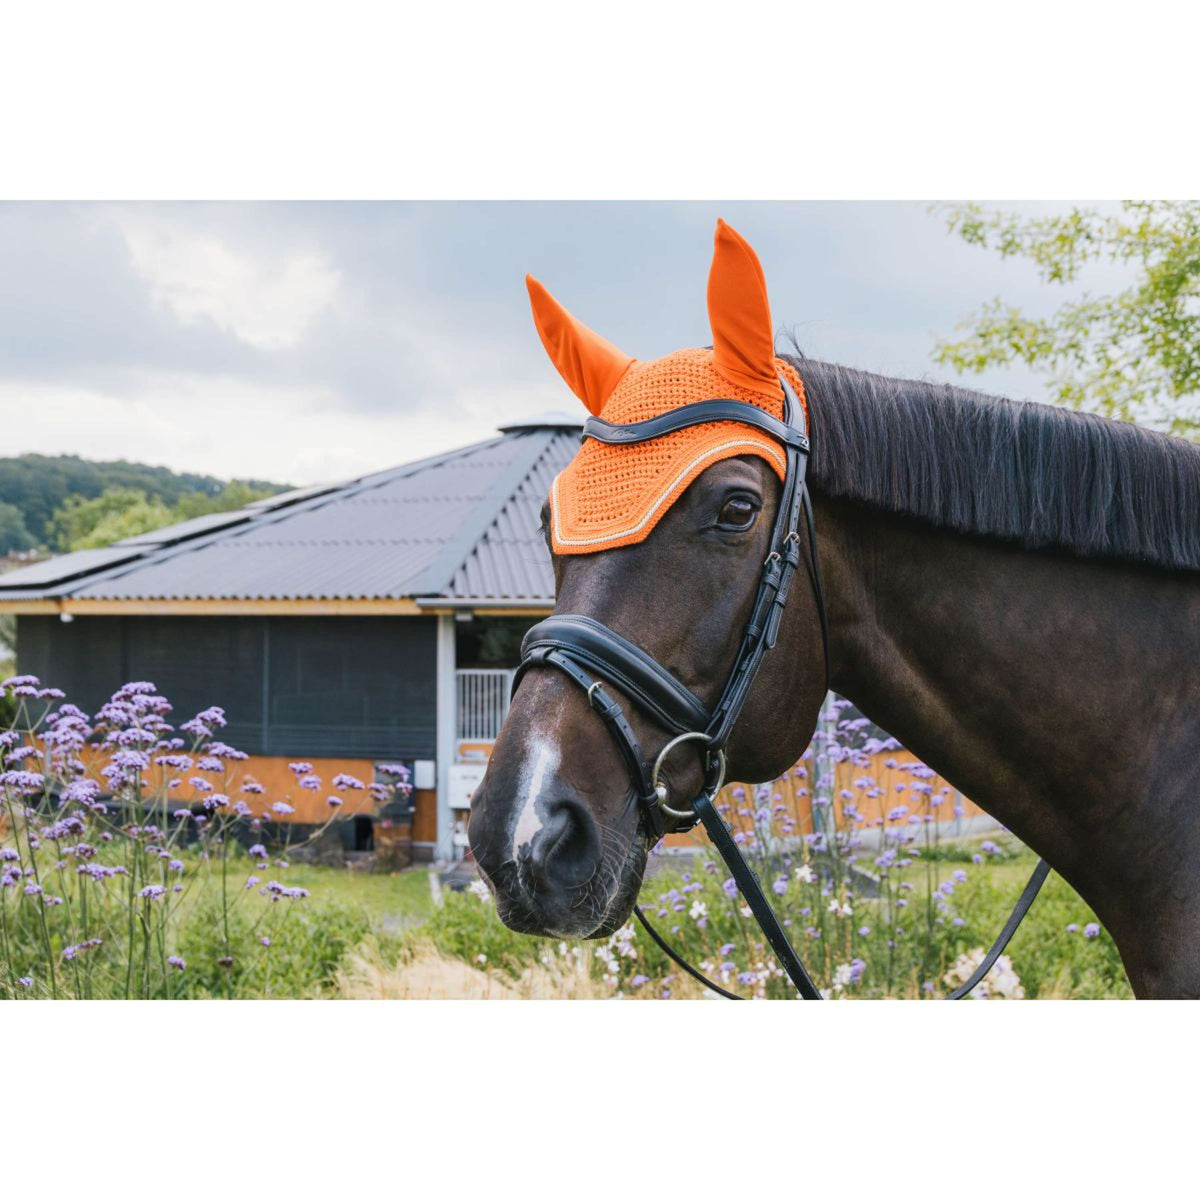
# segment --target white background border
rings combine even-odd
[[[1196,195],[1195,17],[1183,5],[1152,2],[1118,9],[1050,3],[778,6],[726,0],[725,4],[131,4],[27,4],[3,13],[0,196],[14,198],[1038,198]],[[111,1194],[559,1196],[693,1195],[1136,1195],[1193,1183],[1197,1010],[1188,1005],[1076,1004],[773,1004],[258,1004],[4,1005],[7,1033],[0,1056],[8,1109],[0,1176],[5,1194],[67,1195],[102,1184]]]

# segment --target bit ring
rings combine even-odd
[[[692,820],[695,815],[694,811],[675,809],[667,804],[668,788],[659,778],[663,764],[669,754],[676,746],[689,741],[709,742],[708,734],[694,731],[681,734],[670,740],[657,755],[651,774],[651,784],[655,792],[660,809],[666,814],[681,820]],[[709,790],[713,796],[719,791],[724,782],[726,770],[726,757],[723,750],[717,750],[716,755],[717,774],[715,784],[710,788],[706,785],[705,790]],[[706,772],[712,768],[712,754],[710,751],[706,760]]]

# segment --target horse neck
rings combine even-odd
[[[1195,671],[1179,669],[1200,654],[1200,591],[1196,577],[1041,552],[939,530],[918,522],[818,497],[817,526],[833,634],[834,688],[1049,861],[1085,896],[1116,935],[1129,887],[1146,888],[1184,843],[1200,856],[1200,832],[1193,817],[1197,770],[1189,742],[1200,703]]]

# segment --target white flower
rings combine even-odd
[[[744,904],[740,906],[739,911],[742,917],[747,918],[753,917],[752,911],[748,905]]]
[[[841,902],[835,896],[830,902],[828,911],[837,916],[846,917],[851,916],[853,911],[849,902]]]
[[[694,921],[698,921],[707,917],[707,907],[705,902],[699,899],[693,901],[689,914]]]
[[[481,964],[485,964],[487,961],[487,954],[481,953],[476,955],[474,961]]]
[[[479,899],[481,903],[489,903],[493,899],[489,887],[480,879],[476,878],[471,881],[467,890]]]
[[[1007,955],[1000,955],[986,981],[982,981],[970,994],[971,999],[1025,999],[1025,993],[1020,980],[1012,967],[1011,961]],[[961,954],[944,977],[944,983],[951,988],[963,985],[982,961],[985,953],[980,946]]]
[[[804,883],[813,883],[816,877],[813,869],[807,863],[795,869],[794,875],[797,880]]]

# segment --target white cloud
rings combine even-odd
[[[556,388],[540,396],[526,389],[470,390],[450,403],[388,412],[353,412],[336,403],[328,389],[255,384],[231,377],[216,378],[148,371],[133,393],[81,387],[0,382],[0,412],[15,414],[14,434],[6,453],[75,454],[95,460],[127,459],[184,471],[228,477],[256,478],[301,485],[345,478],[387,468],[495,436],[497,424],[551,408]]]
[[[238,253],[214,235],[196,233],[169,222],[127,215],[120,224],[135,270],[145,280],[156,303],[169,309],[181,323],[190,324],[207,319],[250,346],[269,352],[297,346],[314,319],[333,304],[339,292],[339,274],[321,255],[300,251],[288,255],[278,264],[268,265]]]

